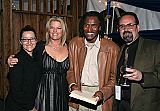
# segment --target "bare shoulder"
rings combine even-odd
[[[64,46],[63,45],[60,51],[60,52],[64,53],[68,53],[68,47],[66,43]]]

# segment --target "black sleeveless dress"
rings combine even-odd
[[[42,57],[43,73],[39,86],[38,92],[35,104],[37,111],[67,111],[69,110],[68,105],[69,92],[68,91],[68,84],[66,78],[67,71],[69,68],[69,60],[67,57],[64,61],[60,62],[57,61],[45,52],[44,52]]]

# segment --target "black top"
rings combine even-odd
[[[38,83],[40,79],[41,75],[41,73],[40,69],[41,65],[39,61],[37,61],[29,55],[22,49],[14,56],[17,58],[18,58],[18,63],[13,67],[9,69],[8,78],[10,86],[10,89],[8,95],[6,99],[5,106],[5,111],[26,111],[31,110],[34,106],[35,98],[37,93],[37,89]]]
[[[69,58],[67,57],[64,61],[60,62],[57,61],[53,58],[44,50],[45,46],[45,42],[41,42],[43,41],[37,43],[37,47],[35,49],[34,55],[35,55],[37,59],[41,60],[43,66],[42,70],[43,74],[40,81],[39,86],[36,102],[35,106],[38,111],[67,111],[69,110],[68,103],[69,96],[68,85],[67,78],[66,80],[67,71],[69,68]]]

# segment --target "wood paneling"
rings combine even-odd
[[[47,20],[53,16],[56,16],[63,17],[66,22],[68,26],[69,33],[68,35],[67,42],[69,42],[71,38],[77,35],[78,33],[78,24],[79,18],[78,16],[82,15],[84,12],[84,3],[87,3],[87,0],[70,0],[70,5],[67,5],[67,0],[57,0],[57,9],[54,8],[55,0],[50,0],[51,6],[48,6],[48,2],[49,0],[36,0],[35,4],[37,8],[33,10],[33,0],[28,0],[28,7],[27,5],[28,10],[24,9],[24,1],[27,1],[25,0],[19,0],[19,3],[18,10],[14,9],[12,9],[12,0],[2,0],[1,2],[3,7],[2,8],[0,15],[0,98],[4,99],[7,93],[8,88],[8,83],[6,78],[8,71],[8,66],[6,62],[7,59],[9,55],[17,53],[19,49],[19,35],[21,28],[28,24],[33,26],[35,29],[37,33],[38,40],[45,40],[46,27],[45,27]]]
[[[4,78],[2,74],[3,74],[2,69],[2,45],[0,45],[0,78],[3,78]],[[0,9],[0,43],[2,43],[2,12]],[[0,81],[0,89],[1,91],[2,89],[3,91],[0,92],[0,97],[3,98],[3,93],[4,93],[3,90],[4,91],[4,82],[2,79]]]
[[[16,18],[17,19],[12,19],[12,22],[14,27],[12,27],[12,31],[13,35],[12,34],[13,40],[11,41],[12,45],[12,50],[13,50],[12,54],[16,53],[19,49],[19,37],[20,39],[19,35],[20,37],[19,33],[20,35],[20,30],[22,26],[21,22],[22,24],[22,15],[21,14],[13,13],[12,16],[12,18]]]
[[[7,80],[6,78],[8,70],[8,65],[6,64],[6,60],[8,56],[12,51],[13,53],[13,48],[11,46],[14,44],[10,41],[13,41],[12,34],[12,10],[11,10],[12,8],[11,3],[12,5],[12,0],[2,0],[2,4],[3,2],[2,7],[3,8],[2,15],[2,30],[1,28],[2,32],[1,44],[2,60],[2,76],[1,81],[3,82],[2,84],[2,88],[4,89],[0,89],[0,94],[1,98],[4,98],[6,94],[7,88],[9,87],[7,87],[8,85],[6,81]]]
[[[78,19],[78,10],[77,5],[78,7],[78,1],[76,0],[71,0],[71,8],[70,6],[71,10],[71,15],[74,16],[72,22],[72,29],[71,29],[73,33],[72,32],[73,36],[73,37],[78,34],[78,30],[77,32],[78,26],[78,22],[79,24]]]

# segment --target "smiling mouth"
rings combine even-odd
[[[54,34],[50,33],[51,36],[58,36],[58,34]]]
[[[59,34],[53,34],[53,36],[57,36]]]
[[[95,33],[85,33],[88,35],[93,35]]]

